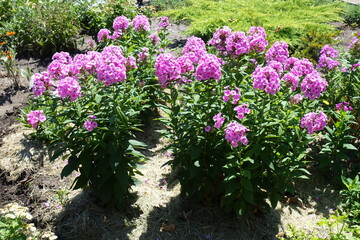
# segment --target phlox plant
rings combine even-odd
[[[168,53],[159,55],[155,65],[159,83],[165,88],[169,88],[168,104],[161,107],[169,117],[162,120],[171,128],[163,133],[172,140],[171,149],[175,158],[168,162],[177,171],[183,194],[193,199],[213,203],[218,203],[227,210],[236,212],[239,216],[276,206],[282,195],[295,193],[293,181],[299,178],[306,178],[309,174],[304,161],[309,142],[313,140],[319,131],[323,131],[329,120],[327,106],[323,101],[329,82],[310,60],[290,57],[287,42],[276,42],[269,47],[265,30],[260,27],[251,27],[248,33],[234,31],[227,27],[223,27],[215,32],[207,47],[200,38],[190,37],[184,47],[181,56],[177,58]]]
[[[141,122],[140,115],[156,104],[151,103],[150,91],[146,88],[156,88],[154,84],[155,74],[153,70],[154,55],[162,43],[160,39],[157,43],[153,45],[148,28],[149,24],[146,17],[140,16],[135,17],[132,22],[122,15],[114,20],[114,34],[109,30],[101,30],[98,35],[99,44],[96,51],[91,51],[73,56],[66,52],[55,53],[45,73],[36,73],[33,77],[33,95],[30,99],[30,106],[24,113],[23,121],[30,127],[36,129],[35,136],[50,142],[50,148],[54,149],[51,159],[54,160],[60,156],[68,161],[61,173],[62,178],[68,176],[75,171],[79,173],[73,184],[74,189],[80,188],[89,189],[108,207],[124,208],[126,200],[130,195],[129,190],[134,183],[136,174],[141,174],[137,169],[137,164],[146,158],[140,151],[147,146],[136,139],[135,133],[140,131]],[[166,31],[163,27],[160,31]]]

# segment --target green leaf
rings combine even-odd
[[[358,150],[354,145],[350,144],[343,144],[343,148],[350,150],[354,150],[357,151]]]
[[[133,146],[137,147],[141,147],[146,148],[148,145],[142,142],[135,140],[129,140],[129,143]]]
[[[241,179],[241,185],[250,192],[253,192],[254,191],[253,188],[251,181],[247,178],[243,177]]]
[[[98,105],[101,101],[102,99],[102,96],[98,94],[96,94],[95,97],[95,101]]]
[[[273,208],[275,209],[279,200],[279,194],[275,193],[276,192],[271,192],[269,196],[272,208]]]

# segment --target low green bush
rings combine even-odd
[[[343,3],[336,1],[293,0],[289,1],[276,0],[272,1],[252,0],[225,0],[221,1],[213,0],[188,0],[188,5],[181,8],[158,12],[161,15],[171,16],[178,20],[191,23],[186,33],[208,40],[216,29],[223,26],[229,26],[231,29],[243,31],[248,29],[252,26],[262,26],[267,31],[269,41],[273,42],[277,40],[282,40],[288,43],[292,52],[305,50],[313,59],[316,59],[316,52],[320,50],[321,46],[329,43],[330,37],[336,33],[335,28],[328,23],[334,21],[341,21],[340,13],[343,11]],[[308,36],[312,38],[309,42]]]
[[[346,23],[350,25],[357,26],[359,27],[360,25],[360,5],[357,5],[349,4],[346,9],[345,13],[344,14],[344,19],[345,23]]]

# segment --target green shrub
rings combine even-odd
[[[187,5],[187,0],[154,0],[150,3],[159,11],[162,10],[175,9],[180,8]]]
[[[344,14],[344,19],[345,23],[350,24],[348,25],[360,26],[360,5],[357,5],[349,4]]]
[[[343,211],[346,212],[349,217],[349,220],[351,224],[356,225],[360,228],[360,186],[359,175],[357,175],[354,179],[343,177],[342,176],[342,181],[346,188],[345,189],[340,191],[340,195],[342,196],[342,201],[341,206]],[[360,231],[358,234],[359,238],[360,236]]]
[[[279,0],[270,1],[254,0],[226,0],[222,1],[212,0],[189,0],[187,6],[172,10],[163,11],[158,14],[162,15],[171,16],[178,20],[190,22],[190,25],[187,31],[188,35],[194,35],[202,38],[206,40],[211,38],[213,32],[218,28],[224,26],[229,26],[232,30],[243,31],[248,29],[252,26],[261,26],[266,29],[269,41],[282,40],[287,42],[294,53],[299,47],[314,59],[317,56],[313,53],[319,50],[324,43],[328,43],[329,37],[336,32],[334,27],[328,24],[329,22],[342,20],[339,14],[343,11],[343,4],[339,2],[328,1],[300,0],[283,1]],[[308,35],[313,39],[307,45]]]

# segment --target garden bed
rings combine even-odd
[[[149,146],[143,153],[150,158],[138,168],[144,176],[137,176],[138,181],[131,191],[133,197],[124,211],[108,211],[102,207],[97,199],[88,192],[74,191],[69,190],[77,172],[61,180],[60,173],[65,163],[60,158],[50,164],[47,149],[29,137],[29,133],[33,131],[23,127],[17,120],[20,114],[20,110],[26,106],[29,93],[27,80],[22,78],[22,85],[27,87],[14,91],[8,78],[1,77],[0,82],[0,90],[2,94],[0,100],[0,157],[0,207],[14,201],[28,207],[34,218],[33,222],[40,229],[54,231],[59,239],[143,239],[176,240],[199,239],[272,239],[283,236],[289,224],[305,231],[316,231],[319,236],[327,236],[327,230],[323,227],[317,226],[316,222],[334,212],[340,200],[337,191],[328,184],[326,179],[312,177],[310,182],[306,181],[298,183],[297,195],[292,198],[283,198],[275,209],[266,214],[261,212],[240,220],[233,216],[214,206],[192,205],[184,198],[180,197],[180,185],[176,182],[170,184],[174,174],[169,167],[162,166],[172,158],[169,153],[161,150],[169,143],[155,132],[163,127],[158,121],[151,121],[139,138]],[[41,72],[47,64],[34,60],[22,60],[18,62],[19,67],[28,66],[34,72]],[[344,45],[352,37],[351,33],[360,31],[336,22],[344,33],[339,36]],[[185,37],[178,35],[185,26],[173,26],[174,46],[185,41]]]

